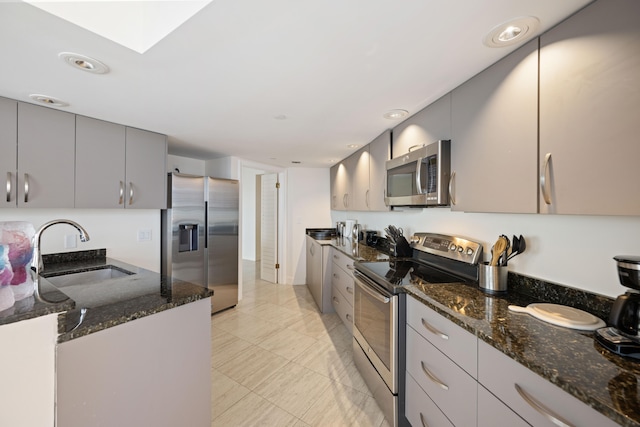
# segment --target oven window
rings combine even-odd
[[[359,289],[360,286],[367,286],[358,282],[356,288],[354,295],[354,308],[355,326],[365,339],[371,348],[386,367],[387,369],[391,370],[391,351],[392,341],[391,334],[393,307],[392,302],[385,303],[381,302]]]

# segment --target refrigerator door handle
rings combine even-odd
[[[205,201],[204,224],[205,229],[204,232],[204,248],[206,249],[208,248],[209,228],[208,216],[209,212],[208,205],[208,201]]]

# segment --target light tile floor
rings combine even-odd
[[[379,427],[388,425],[352,360],[352,337],[336,314],[320,314],[314,301],[306,286],[277,285],[255,279],[256,263],[244,261],[243,266],[243,298],[236,308],[212,315],[212,426],[220,427],[225,426],[370,426]]]

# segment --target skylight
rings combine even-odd
[[[22,0],[25,2],[137,52],[142,54],[184,23],[213,0],[140,0],[136,1],[122,0],[80,0],[68,1],[46,0]]]

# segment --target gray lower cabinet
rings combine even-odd
[[[57,110],[19,102],[18,109],[17,203],[18,207],[29,208],[73,208],[75,193],[75,115]]]
[[[353,259],[332,247],[331,252],[331,273],[332,295],[332,303],[335,310],[351,334],[353,332],[354,278],[352,273],[353,267]]]
[[[616,423],[525,367],[483,341],[478,340],[478,380],[480,384],[489,390],[517,414],[530,424],[536,426],[549,426],[564,425],[610,427],[617,426]],[[553,418],[560,422],[552,422]]]
[[[452,141],[451,146],[452,165],[451,208],[457,211],[519,213],[537,213],[537,193],[536,178],[537,174],[538,78],[538,42],[536,38],[452,91],[451,108]]]
[[[165,135],[126,127],[121,125],[81,116],[77,116],[76,131],[76,208],[150,208],[160,209],[166,207],[166,158],[167,146]]]
[[[426,426],[431,427],[455,427],[419,385],[409,373],[406,378],[406,388],[405,411],[405,415],[411,426],[418,427]],[[492,427],[498,426],[498,423]]]
[[[481,385],[478,383],[478,412],[477,427],[496,427],[500,426],[519,427],[527,427],[530,425],[507,406]]]
[[[310,236],[306,236],[306,284],[321,313],[333,312],[330,272],[331,265],[330,256],[331,247],[327,245],[322,245]]]
[[[108,426],[209,426],[211,422],[211,345],[210,298],[188,304],[135,320],[60,344],[57,348],[56,413],[56,425],[65,427]]]
[[[3,193],[0,198],[0,207],[4,208],[17,206],[16,202],[17,192],[16,186],[17,160],[17,101],[4,98],[0,98],[0,151],[2,154],[0,157],[0,179],[2,183]]]
[[[544,183],[540,188],[540,213],[614,215],[640,215],[640,169],[638,165],[640,150],[638,139],[640,132],[640,69],[640,2],[633,0],[609,0],[594,2],[540,37],[540,178]]]
[[[440,140],[451,140],[451,94],[449,93],[434,102],[404,121],[393,129],[392,150],[392,158],[398,157],[417,147]]]

